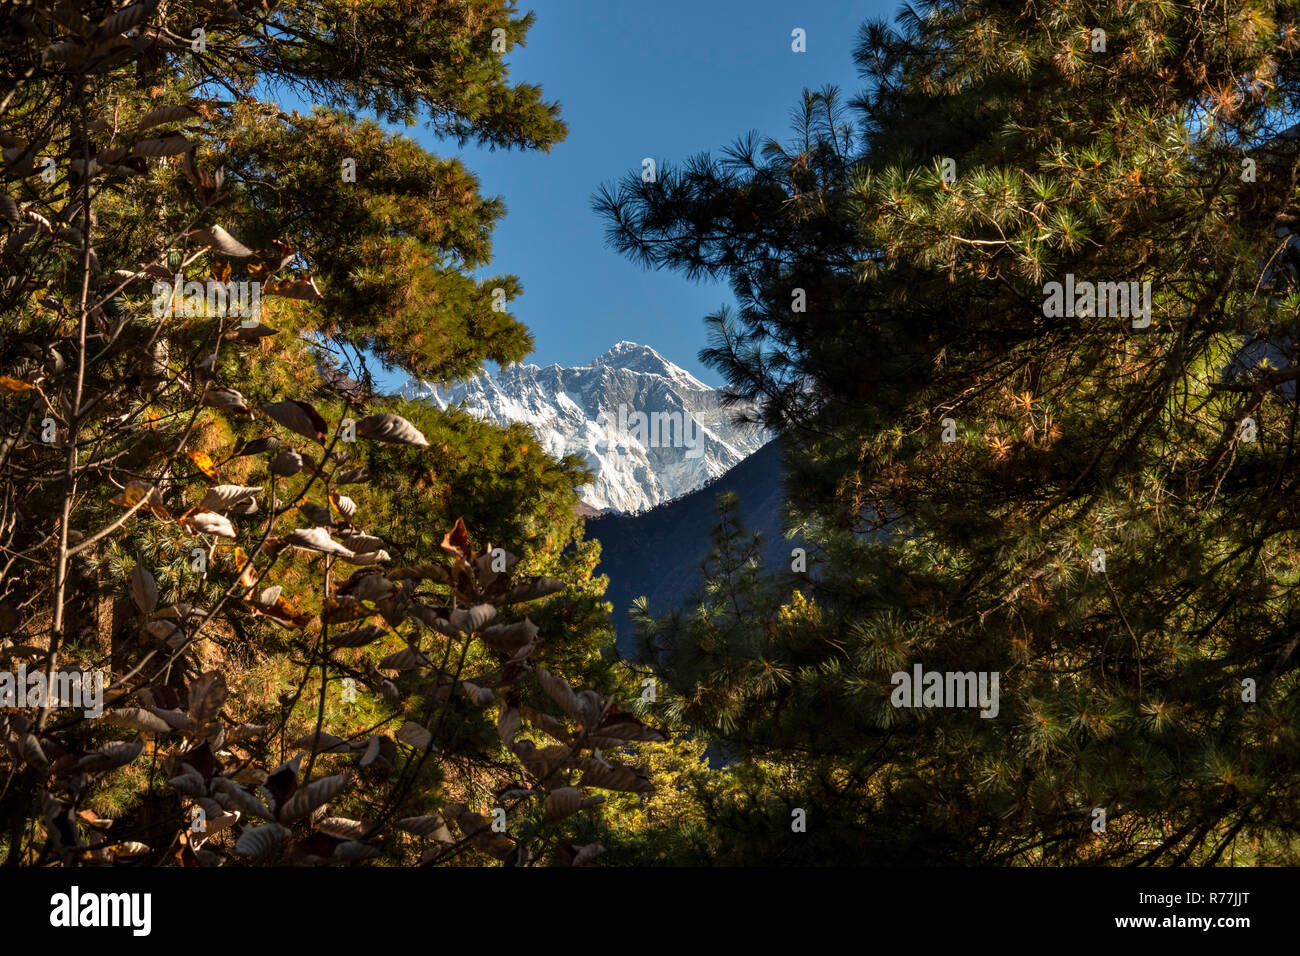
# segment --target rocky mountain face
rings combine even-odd
[[[529,425],[550,455],[573,455],[585,461],[596,480],[582,489],[582,502],[599,512],[636,513],[688,494],[723,474],[764,445],[771,436],[756,426],[730,424],[735,410],[723,408],[719,391],[706,385],[649,347],[622,341],[584,367],[514,365],[495,374],[484,373],[447,389],[412,380],[399,390],[406,397],[431,401],[441,408],[461,404],[472,414],[504,424],[519,422]]]

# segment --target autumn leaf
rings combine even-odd
[[[459,556],[468,563],[473,562],[473,550],[467,530],[462,519],[458,517],[453,528],[444,537],[440,547],[447,552]]]
[[[110,503],[124,507],[131,508],[143,501],[147,501],[149,508],[155,516],[163,520],[170,520],[170,514],[162,503],[161,496],[153,485],[136,479],[131,479],[124,490],[110,500]]]
[[[192,238],[202,244],[213,248],[227,256],[235,258],[245,258],[253,256],[254,252],[245,246],[236,239],[220,225],[216,225],[192,233]]]
[[[306,403],[293,400],[286,400],[281,402],[266,404],[260,407],[260,411],[266,414],[279,424],[296,432],[314,441],[323,442],[328,430],[328,425],[314,407]]]
[[[291,629],[303,629],[312,619],[313,615],[301,612],[282,595],[276,595],[273,602],[267,607],[249,602],[255,613],[269,618],[276,623]]]
[[[27,382],[7,376],[0,376],[0,390],[8,392],[20,392],[34,389],[35,386]]]
[[[187,455],[199,470],[209,479],[216,480],[218,476],[215,464],[209,455],[200,451],[188,452]]]
[[[378,413],[364,418],[356,424],[356,435],[380,441],[427,447],[429,443],[423,434],[408,421],[400,416],[390,413]]]
[[[236,570],[239,574],[239,580],[242,586],[249,590],[256,585],[257,578],[253,564],[241,547],[235,545],[233,555],[233,559]]]
[[[201,534],[206,533],[231,538],[236,538],[235,528],[228,519],[219,514],[199,508],[184,517],[181,523],[190,534]]]
[[[262,291],[264,295],[311,301],[322,301],[324,297],[317,288],[313,278],[307,277],[298,279],[287,279],[265,284]]]

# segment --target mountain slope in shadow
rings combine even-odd
[[[762,532],[763,567],[789,566],[790,552],[797,542],[783,538],[782,518],[784,469],[780,443],[773,440],[701,489],[639,514],[608,514],[586,520],[587,537],[601,541],[602,559],[596,573],[608,575],[609,584],[605,597],[612,604],[619,649],[625,657],[633,656],[634,630],[627,613],[634,599],[645,594],[651,613],[658,616],[687,605],[701,583],[699,567],[712,548],[710,530],[717,520],[716,499],[721,493],[734,492],[738,499],[738,512],[746,533]]]

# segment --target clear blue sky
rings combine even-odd
[[[818,0],[806,4],[761,0],[659,0],[651,5],[622,0],[520,0],[520,9],[533,9],[537,18],[525,45],[510,52],[511,78],[541,85],[547,100],[559,100],[570,135],[549,153],[458,148],[419,129],[407,130],[433,153],[459,155],[480,180],[482,193],[502,197],[508,212],[493,235],[494,262],[482,274],[510,272],[520,277],[525,292],[511,303],[511,312],[531,329],[537,348],[525,361],[537,364],[583,365],[622,339],[647,344],[710,384],[721,384],[717,374],[698,363],[697,352],[708,343],[702,318],[733,298],[724,284],[694,283],[675,272],[646,272],[605,245],[605,224],[589,207],[596,188],[640,167],[643,156],[673,164],[702,151],[715,151],[750,130],[785,139],[802,90],[831,83],[854,93],[861,87],[851,57],[859,25],[866,19],[895,16],[898,0]],[[807,32],[807,53],[791,52],[791,31],[798,26]]]

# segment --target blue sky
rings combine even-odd
[[[547,100],[559,100],[570,136],[549,153],[459,148],[418,127],[406,131],[433,153],[459,155],[480,180],[482,193],[503,198],[508,213],[493,235],[494,262],[481,275],[509,272],[520,277],[525,293],[511,302],[511,312],[531,329],[537,348],[525,361],[536,364],[584,365],[622,339],[647,344],[711,385],[721,384],[717,374],[698,363],[697,352],[708,343],[702,318],[733,299],[725,284],[695,283],[674,272],[646,272],[605,245],[605,224],[589,207],[596,188],[640,167],[643,156],[672,164],[701,151],[715,151],[750,130],[784,139],[802,90],[832,83],[855,93],[860,85],[850,56],[862,20],[895,15],[897,0],[819,0],[806,4],[761,0],[657,0],[653,5],[617,0],[525,0],[518,5],[537,14],[526,45],[510,52],[511,78],[541,85]],[[807,32],[807,53],[791,52],[791,31],[798,26]]]

